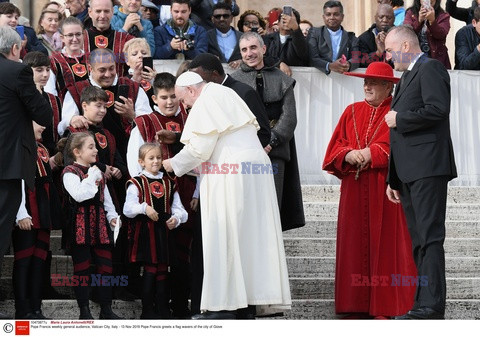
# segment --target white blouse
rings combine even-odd
[[[133,218],[139,214],[146,215],[147,202],[140,203],[138,199],[138,195],[139,193],[138,189],[134,184],[130,184],[127,189],[126,195],[126,199],[123,210],[124,215],[129,218]],[[185,223],[188,219],[188,214],[183,205],[180,199],[178,192],[175,192],[174,195],[173,202],[171,206],[172,216],[177,219],[177,223],[176,227],[178,227],[181,223]],[[140,173],[147,177],[153,179],[163,179],[163,172],[159,172],[156,176],[144,170]]]
[[[102,175],[101,171],[96,167],[90,167],[88,171],[88,177],[82,180],[81,181],[79,176],[73,173],[68,172],[63,175],[63,185],[71,197],[77,202],[82,202],[94,198],[94,197],[98,191],[97,181],[101,179]],[[105,184],[104,193],[104,207],[108,222],[118,217],[117,213],[114,206],[108,189]]]

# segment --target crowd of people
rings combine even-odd
[[[455,36],[455,69],[480,69],[480,1],[474,1],[469,9],[458,8],[453,0],[442,10],[439,0],[416,1],[406,10],[402,0],[379,0],[373,25],[359,37],[343,28],[344,10],[341,1],[326,1],[322,8],[324,26],[316,27],[292,7],[274,8],[265,17],[254,9],[241,10],[235,0],[200,1],[180,0],[65,0],[65,6],[52,0],[43,7],[36,29],[18,23],[22,12],[10,2],[0,2],[0,67],[2,74],[0,89],[0,159],[10,164],[0,167],[0,251],[2,258],[11,241],[15,257],[13,279],[16,318],[42,319],[42,290],[50,274],[48,256],[51,230],[62,229],[62,247],[73,259],[74,290],[81,319],[93,319],[89,304],[91,298],[101,305],[100,319],[121,319],[111,308],[113,298],[142,300],[141,318],[247,319],[283,313],[291,304],[282,232],[305,225],[294,132],[298,123],[291,66],[313,66],[327,75],[332,72],[364,78],[365,101],[347,106],[328,146],[323,168],[342,180],[337,233],[335,292],[335,313],[356,318],[443,318],[445,310],[445,276],[444,255],[446,186],[456,173],[449,128],[450,87],[447,69],[451,68],[445,41],[450,28],[450,15],[467,23]],[[91,295],[89,285],[95,277],[128,277],[128,289],[103,285]],[[185,59],[177,75],[156,72],[151,59]],[[406,276],[427,281],[400,287],[382,283],[384,275]],[[402,79],[393,77],[393,69],[404,72]],[[365,74],[351,71],[367,67]],[[236,15],[238,30],[231,26]]]

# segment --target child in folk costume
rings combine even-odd
[[[123,205],[125,192],[124,191],[124,185],[126,181],[121,178],[129,175],[128,174],[127,166],[116,148],[116,141],[113,135],[106,129],[102,125],[102,121],[106,114],[107,110],[106,106],[109,98],[106,92],[101,88],[94,86],[89,86],[82,91],[80,100],[83,114],[89,124],[88,130],[84,128],[76,128],[69,126],[63,135],[67,137],[71,133],[88,131],[93,135],[98,152],[96,165],[104,174],[107,180],[107,185],[117,210],[120,210],[120,205]]]
[[[137,175],[141,170],[137,160],[138,149],[146,142],[156,142],[156,132],[163,130],[173,131],[177,134],[181,133],[187,118],[187,114],[175,94],[175,78],[172,74],[164,72],[156,75],[153,85],[154,93],[151,97],[155,104],[153,113],[139,116],[135,119],[136,127],[132,129],[127,150],[127,163],[131,176]],[[191,317],[188,307],[188,300],[190,292],[190,260],[194,221],[198,204],[198,193],[196,189],[196,178],[191,176],[186,176],[176,179],[179,194],[183,205],[187,205],[188,221],[180,227],[171,231],[169,239],[170,245],[170,254],[169,259],[172,288],[171,293],[173,316],[179,318]],[[181,150],[183,145],[179,143],[171,144],[161,144],[162,155],[164,159],[171,158]]]
[[[168,239],[169,231],[173,230],[188,219],[188,215],[180,200],[175,180],[163,174],[160,170],[162,166],[162,155],[160,145],[155,143],[146,143],[140,146],[138,160],[143,169],[142,173],[127,182],[127,196],[123,211],[126,216],[133,219],[129,223],[130,262],[144,262],[142,292],[142,319],[163,318],[170,318],[169,299],[169,290],[167,286],[168,252]],[[155,299],[155,312],[154,309],[154,297]]]
[[[15,301],[15,319],[46,319],[41,310],[42,291],[45,286],[44,282],[45,262],[48,254],[50,241],[50,230],[60,228],[61,207],[58,195],[53,184],[49,153],[45,146],[38,142],[45,128],[33,122],[34,135],[37,140],[37,166],[35,182],[35,187],[33,191],[22,189],[22,200],[17,215],[16,225],[12,235],[14,254],[13,282]]]
[[[114,242],[112,228],[117,225],[117,215],[110,194],[106,185],[105,175],[95,166],[90,166],[97,161],[97,151],[93,136],[89,133],[81,132],[71,134],[67,142],[65,154],[66,164],[73,163],[65,167],[62,178],[68,205],[67,246],[71,253],[74,266],[74,274],[87,282],[80,282],[74,289],[80,311],[80,319],[93,319],[89,307],[89,296],[90,266],[91,262],[95,262],[98,275],[112,275],[112,248]],[[101,306],[100,319],[120,319],[111,309],[112,297],[112,286],[99,286],[98,296]]]
[[[62,187],[60,175],[63,168],[63,164],[61,158],[61,154],[57,153],[56,145],[59,140],[57,129],[58,124],[60,120],[62,104],[58,96],[45,91],[46,83],[50,78],[51,70],[49,57],[44,53],[37,51],[33,51],[26,54],[23,59],[23,63],[31,67],[33,72],[33,79],[38,91],[41,93],[44,98],[50,105],[52,109],[52,121],[41,134],[41,143],[48,151],[52,156],[50,159],[50,166],[52,169],[52,177],[55,188],[60,200],[62,200]],[[48,250],[45,262],[44,283],[43,298],[61,298],[65,297],[57,292],[51,285],[51,273],[52,251]]]
[[[118,149],[116,139],[110,131],[103,127],[102,122],[107,112],[107,106],[109,101],[109,97],[105,90],[95,86],[87,86],[81,93],[80,98],[82,113],[86,120],[89,124],[88,131],[93,134],[97,150],[98,149],[96,166],[104,173],[107,180],[107,186],[111,196],[117,212],[120,213],[125,200],[125,183],[129,178],[127,166]],[[127,237],[126,228],[121,228],[120,236],[113,250],[113,255],[112,259],[114,275],[125,275],[127,272],[124,267],[128,264],[127,249]],[[114,288],[114,294],[117,298],[133,300],[133,295],[127,293],[125,286],[119,286]],[[86,131],[88,130],[84,128],[76,128],[69,126],[63,135],[66,136],[71,133]]]

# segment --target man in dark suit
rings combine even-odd
[[[328,75],[332,71],[342,73],[356,69],[359,65],[357,61],[352,60],[352,56],[358,53],[358,40],[353,32],[346,32],[341,25],[344,19],[343,6],[340,1],[328,1],[324,4],[323,11],[323,18],[325,25],[318,28],[311,28],[307,37],[309,48],[310,65],[318,69]]]
[[[405,72],[396,88],[391,110],[385,115],[385,121],[390,128],[390,151],[387,196],[394,203],[402,203],[412,241],[413,257],[416,264],[419,277],[428,279],[427,286],[417,285],[413,309],[399,319],[444,319],[446,296],[445,263],[445,254],[443,245],[445,238],[445,218],[448,181],[457,176],[450,131],[449,117],[450,109],[450,78],[444,66],[436,60],[429,58],[421,52],[418,39],[414,31],[406,26],[399,26],[391,29],[384,42],[388,60],[392,59],[396,70]]]
[[[19,62],[21,44],[22,42],[17,32],[10,27],[0,27],[0,80],[0,207],[0,269],[2,264],[3,256],[9,245],[16,214],[21,201],[22,180],[24,180],[27,187],[33,190],[35,176],[37,149],[33,131],[32,120],[43,126],[49,125],[52,120],[52,112],[51,107],[36,88],[33,79],[32,67],[26,66]]]
[[[208,40],[208,52],[218,57],[221,63],[228,63],[230,67],[236,69],[241,63],[241,56],[238,43],[242,33],[234,29],[231,25],[233,18],[231,6],[223,2],[218,2],[213,9],[212,21],[216,28],[211,29],[207,32]]]
[[[477,7],[474,11],[474,17],[471,24],[461,28],[456,34],[455,39],[455,69],[464,70],[480,70],[480,7]]]

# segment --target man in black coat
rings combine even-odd
[[[22,192],[22,179],[29,189],[33,189],[35,176],[37,152],[37,147],[33,131],[32,120],[43,126],[48,126],[52,121],[52,111],[50,106],[37,89],[33,80],[32,68],[19,62],[21,45],[22,41],[16,31],[8,27],[0,27],[0,84],[0,210],[0,269],[2,264],[3,256],[9,246],[12,230],[21,200]]]
[[[360,67],[366,68],[371,62],[385,61],[385,38],[389,29],[394,26],[395,15],[392,6],[385,4],[379,4],[375,16],[375,23],[366,31],[359,36],[358,40],[359,52],[359,59]]]
[[[274,60],[274,62],[280,61],[279,69],[289,76],[291,76],[292,72],[290,66],[309,66],[308,51],[308,44],[299,26],[300,20],[300,15],[298,11],[292,8],[292,15],[282,14],[278,23],[279,31],[274,33],[268,34],[263,37],[264,42],[266,46],[266,56]]]
[[[474,17],[471,24],[461,28],[457,33],[455,37],[455,69],[464,70],[480,70],[480,7],[477,7],[474,12]]]
[[[427,286],[417,285],[413,308],[406,315],[399,317],[405,319],[444,319],[446,294],[444,239],[445,241],[445,218],[448,181],[457,176],[450,131],[449,117],[450,109],[450,78],[444,66],[437,60],[428,58],[420,49],[418,38],[413,29],[406,26],[399,26],[392,29],[386,37],[385,44],[388,59],[393,59],[395,70],[405,72],[396,88],[390,111],[385,115],[385,120],[390,129],[390,150],[387,195],[392,202],[401,203],[405,213],[408,227],[412,241],[413,257],[416,264],[419,277],[428,279]]]

